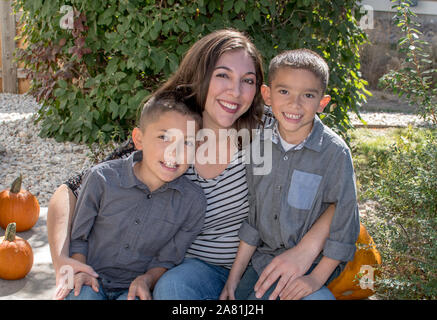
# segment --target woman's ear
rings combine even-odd
[[[324,108],[327,106],[331,99],[331,96],[327,95],[324,95],[320,101],[318,110],[316,111],[319,113],[323,112]]]
[[[140,128],[136,127],[135,127],[132,132],[132,139],[134,143],[136,149],[138,150],[142,150],[142,144],[143,134]]]
[[[269,106],[271,106],[271,94],[270,87],[264,84],[261,87],[261,94],[263,98],[265,104]]]

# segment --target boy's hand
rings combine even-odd
[[[276,300],[276,299],[287,284],[292,282],[299,277],[305,274],[310,267],[313,261],[313,255],[309,254],[309,250],[302,250],[297,246],[296,246],[275,257],[269,265],[265,268],[254,287],[257,298],[261,298],[270,287],[280,278],[275,288],[268,300]]]
[[[237,285],[237,283],[233,281],[227,281],[220,295],[219,300],[235,300],[235,292]]]
[[[127,299],[130,300],[135,300],[136,297],[138,297],[142,300],[152,300],[152,297],[149,284],[149,277],[147,274],[143,274],[145,275],[138,276],[131,284],[129,288]]]
[[[288,283],[282,291],[280,295],[280,300],[299,300],[308,295],[318,290],[322,287],[322,283],[316,278],[309,274],[310,275],[303,276],[298,278],[293,281]]]

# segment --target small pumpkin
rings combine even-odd
[[[31,246],[26,240],[16,236],[16,223],[11,223],[7,226],[5,236],[0,238],[0,278],[7,280],[15,280],[23,278],[28,274],[32,267],[33,263],[33,252]]]
[[[28,191],[21,188],[22,182],[22,174],[18,178],[14,180],[10,189],[8,190],[3,190],[0,194],[0,225],[4,230],[10,222],[16,222],[16,231],[19,232],[26,231],[32,228],[36,223],[39,217],[40,207],[37,198]]]
[[[328,285],[329,288],[337,300],[353,300],[364,299],[374,294],[373,290],[368,288],[362,289],[357,278],[360,272],[361,266],[368,265],[375,267],[381,263],[381,257],[372,238],[367,231],[363,224],[360,224],[360,232],[356,243],[357,249],[353,260],[348,262],[341,274]]]

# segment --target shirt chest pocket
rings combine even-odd
[[[309,210],[311,207],[317,194],[318,189],[322,179],[322,176],[297,170],[294,170],[292,176],[287,200],[289,205],[295,208],[305,210]]]

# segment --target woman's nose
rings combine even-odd
[[[228,89],[234,97],[239,97],[241,93],[240,82],[235,81],[231,81]]]

